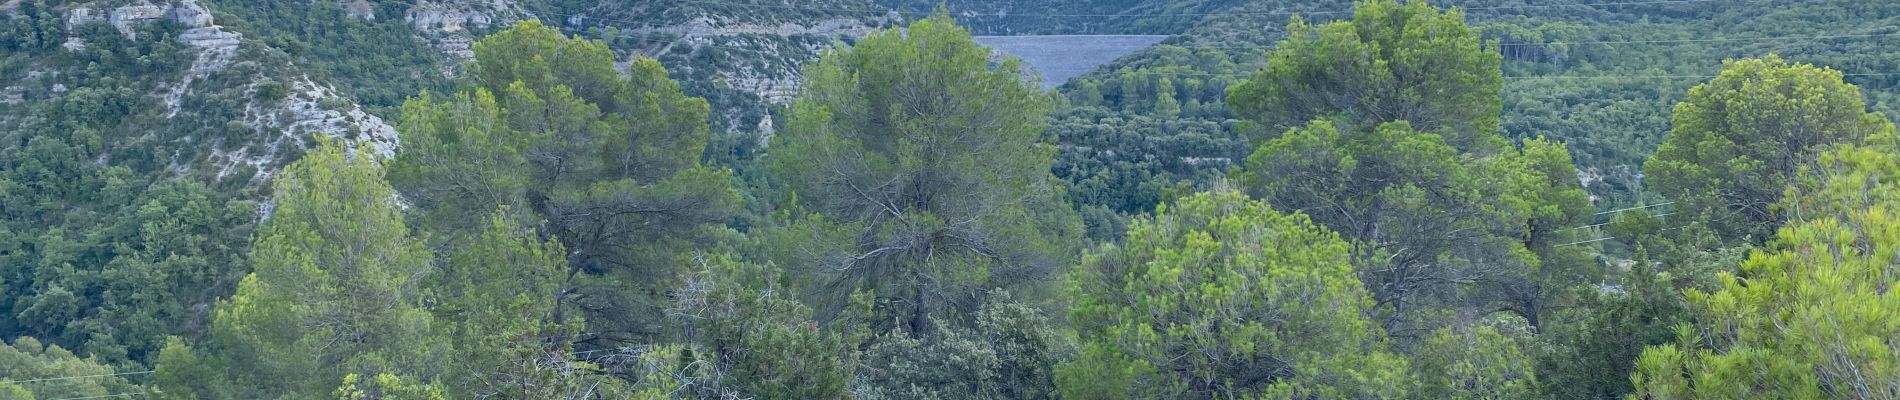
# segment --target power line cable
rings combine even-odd
[[[120,392],[120,394],[104,394],[104,396],[84,396],[84,398],[51,398],[51,400],[91,400],[91,398],[129,398],[129,396],[144,396],[144,392]]]
[[[1552,247],[1557,247],[1574,245],[1587,244],[1623,238],[1619,236],[1611,236],[1602,238],[1580,241],[1556,245]],[[1663,229],[1653,231],[1657,233],[1674,230],[1685,229],[1695,225],[1685,225],[1676,227]]]
[[[53,381],[88,378],[118,376],[130,375],[149,374],[156,371],[151,370],[145,371],[129,372],[106,374],[62,377],[32,379],[28,380],[20,380],[0,381],[0,384],[11,383],[15,384],[26,383]]]
[[[1598,212],[1592,215],[1601,215],[1618,213],[1627,211],[1644,209],[1675,204],[1672,200],[1671,202],[1667,202],[1627,208]]]

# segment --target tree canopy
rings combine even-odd
[[[692,249],[712,235],[710,226],[729,220],[741,202],[727,171],[699,165],[699,155],[707,142],[706,101],[684,95],[656,60],[636,58],[625,75],[615,68],[615,58],[602,43],[567,36],[537,22],[527,21],[475,43],[474,84],[441,101],[427,93],[404,104],[399,125],[406,143],[390,166],[389,178],[418,209],[419,221],[451,247],[457,237],[480,231],[485,216],[505,206],[522,225],[542,226],[541,235],[559,239],[568,253],[558,299],[591,318],[588,330],[621,339],[659,335],[661,294],[678,276]],[[560,308],[554,316],[560,321],[567,311]]]
[[[879,326],[915,334],[930,333],[931,318],[968,318],[980,303],[981,288],[1013,287],[1051,278],[1077,248],[1080,224],[1063,200],[1063,187],[1049,174],[1055,148],[1040,140],[1051,98],[1024,78],[1020,64],[1012,59],[992,64],[989,53],[944,14],[910,24],[908,28],[875,32],[847,49],[832,50],[807,68],[803,93],[793,101],[785,130],[773,136],[768,171],[798,207],[822,217],[786,229],[835,231],[841,234],[809,234],[805,252],[819,255],[808,271],[831,276],[833,300],[861,289],[874,292],[883,321],[896,321],[897,326]]]
[[[1900,390],[1900,315],[1900,298],[1889,289],[1896,279],[1893,274],[1900,245],[1895,236],[1900,199],[1900,157],[1896,157],[1892,133],[1876,136],[1874,144],[1845,146],[1825,152],[1794,178],[1793,196],[1784,199],[1781,206],[1797,211],[1766,249],[1753,253],[1741,266],[1739,273],[1720,274],[1721,287],[1709,293],[1692,289],[1685,294],[1699,317],[1697,323],[1677,328],[1678,342],[1648,348],[1637,362],[1636,396],[1682,399],[1785,398],[1883,398]]]
[[[1283,214],[1232,189],[1194,195],[1160,207],[1152,217],[1138,217],[1131,223],[1124,243],[1091,251],[1071,277],[1076,304],[1069,314],[1083,342],[1079,360],[1058,370],[1058,386],[1066,398],[1097,399],[1136,398],[1403,398],[1414,385],[1405,359],[1388,351],[1380,327],[1365,317],[1374,304],[1352,272],[1349,244],[1301,214]]]
[[[1752,236],[1757,241],[1766,240],[1786,216],[1775,207],[1794,174],[1829,144],[1856,143],[1871,135],[1894,131],[1893,122],[1879,113],[1867,111],[1859,88],[1842,82],[1841,71],[1771,57],[1728,61],[1719,76],[1690,90],[1687,98],[1676,105],[1670,133],[1643,167],[1651,187],[1709,223],[1726,240],[1733,241]]]
[[[1243,83],[1228,88],[1228,101],[1238,115],[1249,117],[1271,133],[1305,125],[1307,121],[1329,117],[1359,129],[1396,121],[1407,121],[1420,131],[1444,132],[1446,142],[1461,150],[1483,149],[1498,145],[1492,135],[1499,133],[1501,58],[1495,42],[1488,44],[1466,24],[1464,13],[1456,9],[1442,11],[1422,0],[1366,0],[1355,2],[1351,19],[1314,25],[1296,17],[1287,27],[1287,36],[1269,53],[1265,67]]]

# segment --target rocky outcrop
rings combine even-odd
[[[255,141],[242,144],[215,143],[211,158],[218,166],[217,176],[221,179],[236,171],[243,170],[255,171],[254,179],[266,179],[277,171],[271,167],[281,162],[286,155],[278,153],[288,145],[299,146],[312,135],[335,137],[353,145],[365,145],[381,159],[392,158],[399,142],[397,131],[378,117],[367,112],[353,102],[336,100],[344,98],[332,88],[318,83],[305,76],[291,83],[291,95],[282,100],[266,104],[253,103],[246,107],[244,123],[261,134]]]
[[[261,179],[270,177],[289,154],[280,154],[281,149],[299,147],[312,135],[336,137],[351,143],[362,143],[385,158],[393,155],[398,142],[396,130],[329,86],[301,75],[288,83],[288,95],[281,99],[256,99],[257,86],[268,78],[262,73],[246,72],[244,92],[252,101],[245,105],[242,123],[258,133],[241,143],[203,143],[209,150],[211,163],[218,168],[217,176],[223,177],[247,166]],[[194,85],[216,74],[225,73],[243,57],[244,35],[217,24],[209,10],[195,0],[176,0],[164,3],[145,1],[105,10],[85,4],[67,9],[66,23],[73,25],[105,22],[127,36],[134,35],[139,24],[165,19],[176,22],[186,29],[173,39],[186,47],[192,62],[175,81],[158,85],[157,93],[166,109],[162,117],[169,120],[177,116],[184,98],[195,95]],[[83,40],[69,41],[65,45],[70,49],[83,49],[87,45]],[[174,168],[188,168],[182,164]]]
[[[167,108],[166,118],[176,115],[181,97],[190,92],[190,87],[194,81],[204,79],[212,73],[228,68],[236,56],[243,37],[240,33],[229,31],[215,24],[209,12],[193,0],[182,0],[166,13],[175,21],[189,28],[178,36],[176,40],[194,50],[195,54],[191,65],[178,83],[167,85],[167,91],[164,95],[164,103]]]
[[[499,23],[507,23],[516,19],[529,18],[533,15],[515,2],[507,0],[437,0],[418,2],[408,9],[403,19],[415,30],[417,36],[458,63],[473,58],[471,46],[475,39],[473,31],[488,29]]]

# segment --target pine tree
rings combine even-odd
[[[1069,315],[1084,342],[1079,360],[1058,369],[1057,384],[1065,399],[1230,398],[1403,398],[1414,385],[1406,360],[1386,350],[1385,337],[1377,325],[1365,317],[1373,304],[1349,265],[1349,245],[1301,214],[1283,214],[1229,189],[1189,196],[1132,222],[1122,245],[1108,245],[1086,256],[1081,267],[1070,276],[1075,304]]]
[[[1896,137],[1889,133],[1870,138],[1871,144],[1843,146],[1827,152],[1793,179],[1794,187],[1780,205],[1794,216],[1765,250],[1755,252],[1741,266],[1740,274],[1721,273],[1721,287],[1711,292],[1689,289],[1686,296],[1699,317],[1696,324],[1677,327],[1678,343],[1649,347],[1638,360],[1633,398],[1696,399],[1782,398],[1787,399],[1881,399],[1900,393],[1900,295],[1890,289],[1900,281],[1894,272],[1900,251],[1900,181],[1900,156],[1896,156]]]
[[[1081,225],[1062,197],[1061,186],[1049,172],[1055,149],[1040,140],[1052,98],[1022,78],[1020,62],[1011,59],[992,65],[990,53],[941,13],[907,27],[873,33],[848,49],[830,51],[807,69],[803,94],[792,103],[787,128],[772,139],[769,174],[803,209],[822,216],[797,219],[806,223],[784,229],[827,233],[800,235],[812,239],[792,246],[815,256],[807,263],[783,263],[794,270],[828,278],[829,309],[836,309],[856,290],[872,290],[879,299],[879,331],[901,329],[912,335],[931,335],[933,319],[967,319],[977,309],[987,288],[1016,287],[1047,279],[1076,248]]]
[[[539,235],[560,240],[567,252],[559,300],[570,306],[556,309],[555,321],[565,321],[573,311],[585,311],[589,331],[623,340],[651,339],[659,333],[664,289],[674,284],[692,249],[701,248],[737,210],[740,201],[729,172],[699,164],[708,136],[706,121],[709,109],[705,100],[687,96],[656,60],[636,57],[625,75],[616,69],[614,55],[602,42],[564,36],[556,29],[534,21],[524,21],[474,44],[473,84],[441,101],[428,94],[405,103],[398,127],[406,142],[391,167],[390,179],[414,205],[423,227],[449,249],[487,229],[489,214],[505,206],[521,226],[540,226]]]
[[[1356,129],[1365,129],[1389,122],[1406,121],[1420,131],[1444,133],[1446,142],[1461,150],[1482,152],[1503,145],[1494,135],[1500,131],[1501,55],[1465,23],[1464,12],[1456,10],[1441,12],[1423,0],[1364,0],[1355,2],[1352,19],[1315,25],[1296,18],[1287,26],[1287,36],[1268,56],[1267,65],[1245,82],[1228,88],[1228,101],[1237,113],[1258,123],[1271,134],[1302,126],[1313,119],[1330,118]]]
[[[1799,63],[1792,63],[1772,55],[1765,58],[1727,61],[1719,77],[1691,89],[1687,97],[1675,107],[1671,130],[1662,144],[1643,166],[1648,186],[1680,204],[1674,207],[1694,215],[1693,220],[1708,221],[1724,241],[1734,243],[1751,236],[1755,245],[1768,239],[1786,216],[1775,208],[1792,176],[1829,144],[1856,143],[1871,135],[1895,130],[1892,122],[1878,113],[1868,112],[1859,89],[1842,81],[1841,71]]]
[[[241,389],[236,395],[245,398],[274,398],[331,392],[350,373],[372,376],[385,372],[431,376],[440,366],[441,344],[434,340],[435,326],[430,314],[420,306],[421,280],[433,271],[430,254],[405,226],[394,192],[383,180],[383,169],[367,148],[349,149],[335,140],[319,139],[319,145],[276,177],[272,213],[255,240],[249,257],[256,267],[229,300],[219,302],[211,329],[228,374]]]

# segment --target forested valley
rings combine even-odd
[[[1900,1],[1878,0],[1188,0],[649,0],[92,0],[0,0],[0,400],[193,399],[1900,399],[1900,200]],[[1047,90],[1041,66],[979,44],[982,35],[1167,35]]]

